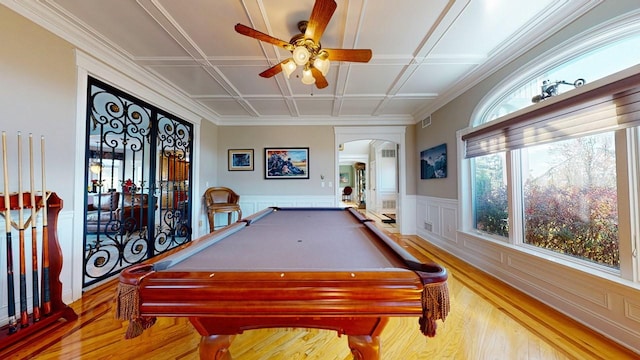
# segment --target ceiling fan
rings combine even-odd
[[[321,48],[320,39],[337,6],[335,0],[316,0],[308,21],[302,21],[298,23],[298,28],[302,33],[293,36],[289,42],[281,40],[241,24],[235,24],[235,30],[240,34],[284,48],[292,53],[292,57],[281,62],[259,74],[262,78],[270,78],[283,71],[287,77],[299,66],[303,67],[303,76],[301,81],[306,84],[315,84],[318,89],[327,87],[328,83],[325,77],[328,71],[331,61],[367,62],[372,58],[372,51],[368,49],[337,49]]]

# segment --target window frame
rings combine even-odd
[[[638,253],[640,241],[640,125],[614,130],[617,177],[620,269],[616,269],[588,261],[560,254],[556,252],[524,243],[524,222],[522,196],[522,174],[520,169],[521,149],[511,149],[505,151],[506,180],[507,184],[509,224],[509,237],[505,238],[489,234],[475,229],[474,207],[474,178],[472,160],[460,156],[459,163],[461,209],[468,209],[461,212],[461,231],[477,238],[509,246],[536,256],[552,260],[583,271],[609,278],[613,277],[636,282],[640,282],[640,257]],[[459,154],[465,154],[466,148],[462,137],[489,120],[499,122],[509,119],[509,115],[496,119],[488,118],[508,95],[554,67],[620,40],[640,35],[640,13],[636,12],[573,37],[524,65],[513,77],[501,81],[483,97],[472,113],[470,120],[470,126],[457,132]],[[609,76],[604,78],[603,82],[610,82]],[[577,96],[573,94],[564,97]]]

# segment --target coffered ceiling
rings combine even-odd
[[[176,89],[194,111],[220,125],[241,124],[412,124],[420,121],[502,65],[551,35],[598,1],[506,0],[336,0],[337,8],[321,39],[322,48],[371,48],[373,56],[369,63],[333,62],[326,77],[329,85],[323,89],[301,83],[299,69],[288,79],[281,73],[269,79],[258,77],[259,73],[289,57],[290,53],[281,48],[235,33],[234,25],[241,23],[277,38],[287,41],[298,32],[297,23],[309,18],[315,0],[0,0],[4,4],[69,41],[90,55],[108,52],[123,58]]]

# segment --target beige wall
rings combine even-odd
[[[0,130],[7,132],[10,191],[17,191],[17,132],[22,131],[24,146],[23,155],[25,163],[28,156],[26,145],[28,141],[28,134],[32,132],[35,139],[36,164],[40,163],[40,150],[39,137],[44,134],[46,145],[46,160],[47,188],[52,189],[65,201],[65,207],[72,206],[74,175],[75,141],[84,141],[84,139],[75,140],[76,102],[76,69],[72,45],[4,7],[0,4],[0,77]],[[24,185],[27,185],[28,168],[23,168]],[[39,167],[35,170],[39,177],[40,171]]]
[[[217,185],[231,187],[238,192],[248,195],[299,195],[303,194],[314,195],[335,195],[335,183],[332,187],[328,186],[329,181],[335,182],[338,166],[335,162],[334,126],[222,126],[218,128],[217,147]],[[264,147],[309,147],[310,167],[310,180],[264,180]],[[408,196],[416,193],[416,180],[417,169],[412,165],[416,163],[415,138],[415,132],[413,126],[408,126],[406,134],[407,161],[406,188]],[[227,164],[227,149],[254,149],[254,171],[228,171]],[[320,175],[324,175],[325,188],[321,186]],[[203,166],[208,166],[203,162]]]
[[[417,194],[417,183],[419,176],[419,151],[416,150],[416,126],[407,126],[405,138],[406,154],[406,195],[413,195]],[[414,165],[418,163],[418,167]]]
[[[217,147],[218,185],[230,187],[241,194],[254,195],[333,195],[335,191],[335,184],[330,188],[327,183],[335,180],[336,172],[334,138],[333,126],[223,126],[218,129]],[[309,147],[309,179],[264,180],[264,151],[264,147]],[[227,171],[227,149],[254,149],[254,171]],[[325,187],[321,187],[321,174],[325,177]]]
[[[218,148],[217,143],[219,126],[205,120],[201,122],[200,131],[200,139],[199,158],[200,164],[199,169],[199,174],[194,173],[194,176],[199,176],[199,183],[203,193],[208,186],[216,186],[217,178],[219,172],[218,167],[219,160],[218,157]]]

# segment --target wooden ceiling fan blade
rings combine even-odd
[[[316,0],[307,25],[305,33],[305,38],[311,39],[318,44],[321,37],[325,30],[327,25],[336,9],[337,5],[334,0]]]
[[[316,79],[315,84],[318,89],[322,89],[328,86],[328,83],[325,77],[320,70],[317,69],[313,67],[310,68],[310,69],[314,78]]]
[[[242,24],[237,23],[235,27],[236,32],[243,35],[278,46],[288,50],[292,50],[292,45],[288,42],[275,38],[269,35],[256,30]]]
[[[372,51],[369,49],[324,49],[329,55],[328,57],[330,61],[338,61],[361,62],[369,62],[372,56]]]
[[[276,75],[281,72],[282,72],[282,66],[280,65],[289,60],[285,60],[264,71],[258,75],[264,78],[270,78]]]

